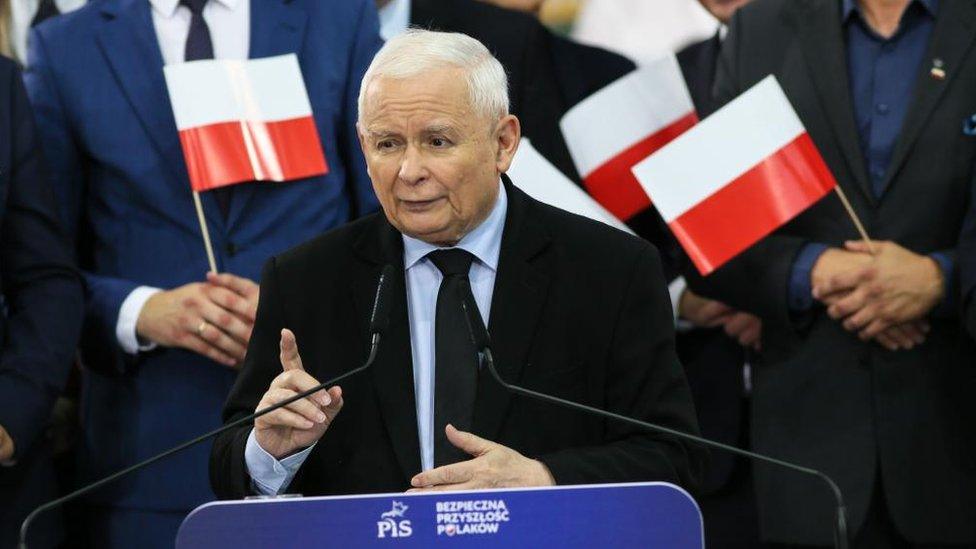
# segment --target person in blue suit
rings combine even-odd
[[[20,523],[33,508],[58,496],[50,448],[43,434],[55,400],[62,390],[73,361],[83,316],[83,290],[80,276],[72,266],[64,232],[59,223],[55,200],[43,167],[31,111],[17,64],[0,56],[0,293],[0,438],[0,547],[14,547]],[[41,517],[28,540],[33,548],[55,547],[62,539],[60,516],[52,513]]]
[[[221,405],[234,380],[250,335],[259,290],[254,282],[265,259],[377,207],[355,134],[356,101],[360,79],[380,44],[376,11],[370,0],[104,0],[39,25],[31,35],[26,82],[60,201],[61,213],[71,231],[87,287],[86,323],[82,339],[83,380],[81,410],[84,433],[80,451],[81,480],[96,479],[219,425]],[[283,183],[253,182],[203,194],[203,208],[213,242],[219,276],[210,276],[182,151],[164,79],[163,65],[199,59],[261,58],[288,53],[297,54],[329,169],[328,175]],[[104,547],[171,547],[179,524],[189,509],[214,498],[207,481],[207,446],[201,445],[121,480],[94,494],[86,504],[92,546]]]

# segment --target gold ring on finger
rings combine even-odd
[[[202,336],[202,334],[207,325],[207,321],[203,320],[198,326],[196,332],[198,336]]]

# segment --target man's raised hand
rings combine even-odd
[[[264,450],[279,460],[312,445],[321,438],[341,409],[343,404],[341,387],[335,386],[326,391],[325,389],[255,419],[254,431],[255,439]],[[275,378],[257,406],[256,411],[275,404],[316,386],[320,383],[305,371],[294,334],[289,329],[282,329],[280,344],[280,360],[283,371]]]

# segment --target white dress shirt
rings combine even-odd
[[[249,51],[250,25],[250,0],[209,0],[203,10],[203,18],[208,23],[215,59],[247,59]],[[191,13],[188,7],[179,4],[179,0],[150,0],[153,23],[164,65],[184,62],[185,43],[189,33]],[[152,349],[154,344],[140,341],[137,336],[136,325],[139,315],[147,300],[161,289],[145,286],[141,286],[130,293],[122,303],[116,326],[117,340],[124,351],[131,354]]]
[[[409,320],[417,422],[422,468],[428,470],[434,466],[434,442],[435,330],[437,294],[443,277],[439,270],[426,256],[439,247],[404,235],[404,265],[406,273],[407,308]],[[470,252],[474,257],[469,274],[472,292],[484,322],[488,323],[504,225],[507,212],[507,196],[503,187],[499,182],[499,196],[488,218],[455,246]],[[280,461],[269,454],[257,443],[252,430],[246,442],[245,461],[255,492],[265,495],[277,495],[287,488],[314,445]]]

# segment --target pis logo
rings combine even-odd
[[[384,538],[388,537],[395,538],[400,538],[412,536],[412,528],[410,520],[404,519],[404,516],[409,507],[405,504],[397,501],[393,501],[391,510],[381,514],[381,518],[377,523],[377,538]]]

